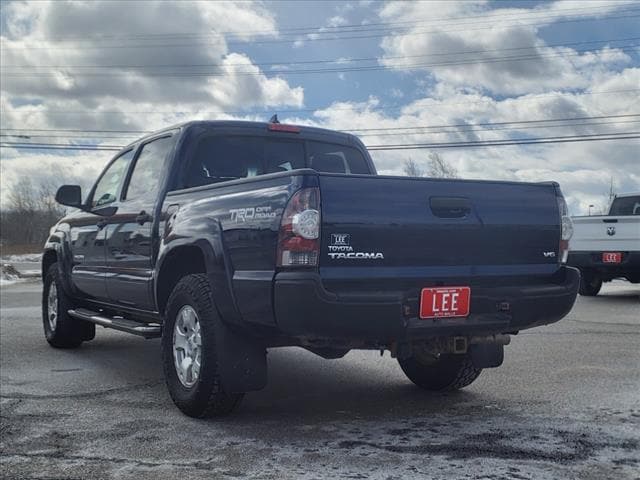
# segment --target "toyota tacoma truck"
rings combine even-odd
[[[571,239],[568,264],[581,270],[580,294],[586,296],[597,296],[603,283],[621,277],[632,283],[640,283],[640,192],[616,195],[612,201],[607,215],[573,217],[574,233]]]
[[[75,209],[52,228],[43,252],[43,322],[46,339],[55,348],[73,348],[94,338],[97,325],[149,338],[160,337],[162,362],[169,394],[181,412],[196,418],[231,412],[246,392],[262,389],[267,383],[266,349],[296,345],[328,359],[340,358],[352,349],[389,350],[411,382],[431,391],[458,389],[473,383],[483,369],[501,365],[505,346],[518,331],[558,321],[572,309],[579,285],[579,271],[564,264],[572,226],[559,184],[396,177],[378,175],[365,146],[353,135],[315,128],[270,122],[195,121],[154,133],[126,146],[108,164],[84,199],[79,185],[62,185],[56,195],[57,202]]]

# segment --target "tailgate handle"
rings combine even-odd
[[[430,207],[434,215],[441,218],[463,218],[467,216],[471,213],[471,204],[468,198],[460,197],[430,197]]]

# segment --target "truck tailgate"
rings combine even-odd
[[[605,251],[640,251],[640,216],[601,216],[573,217],[574,234],[570,242],[570,251],[576,251],[600,252]]]
[[[418,282],[463,278],[470,282],[475,277],[488,276],[549,275],[557,271],[560,228],[555,186],[550,183],[538,184],[440,179],[428,179],[376,176],[352,176],[321,174],[319,178],[322,207],[322,234],[320,272],[324,285],[335,281],[375,279],[398,280],[414,279]]]

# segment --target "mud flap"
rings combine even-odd
[[[493,343],[482,343],[469,346],[469,351],[473,365],[477,368],[494,368],[502,365],[504,358],[504,347],[505,346]]]
[[[220,374],[220,379],[224,389],[230,393],[241,393],[263,389],[267,382],[266,348],[252,338],[237,333],[221,322],[217,322],[216,337],[218,356],[218,366]]]

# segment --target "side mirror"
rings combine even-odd
[[[62,185],[57,191],[55,198],[56,202],[66,206],[83,209],[82,200],[81,187],[78,185]]]

